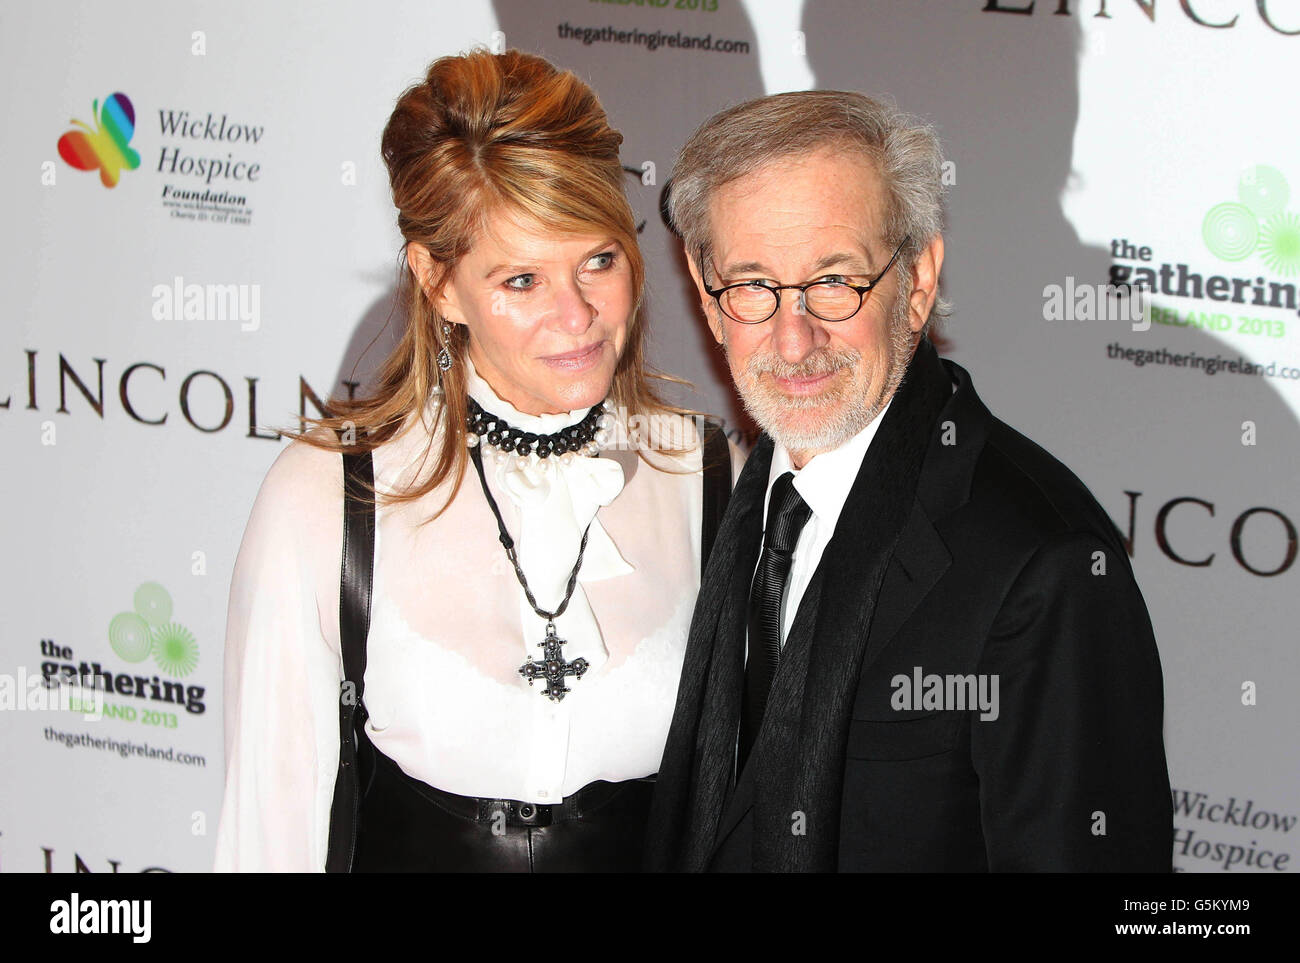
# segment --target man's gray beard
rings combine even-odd
[[[791,452],[814,454],[839,448],[871,423],[892,397],[906,371],[911,352],[911,334],[908,322],[908,300],[901,289],[891,317],[889,371],[883,388],[877,397],[869,399],[861,395],[845,398],[847,392],[869,390],[872,372],[867,371],[862,386],[852,382],[842,383],[816,396],[786,396],[769,381],[765,387],[760,375],[767,374],[784,379],[813,377],[856,366],[862,357],[859,350],[848,347],[820,349],[797,364],[786,363],[775,354],[753,355],[745,365],[744,383],[737,386],[745,407],[753,419],[775,442]],[[786,425],[783,414],[791,412],[833,407],[826,417],[803,429]]]

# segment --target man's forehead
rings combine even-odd
[[[848,254],[869,261],[884,230],[879,181],[870,158],[858,152],[822,149],[809,154],[777,158],[720,187],[710,200],[710,216],[714,258],[720,269],[744,268],[757,261],[798,259],[803,265]]]
[[[724,255],[716,260],[719,273],[726,277],[755,274],[774,277],[792,272],[800,274],[810,274],[829,269],[835,269],[843,273],[868,273],[872,270],[873,258],[863,245],[856,244],[849,246],[839,247],[820,245],[801,252],[791,252],[791,256],[772,256],[747,258],[743,248],[737,249],[735,257],[729,258]]]
[[[834,192],[837,197],[847,193],[855,194],[854,202],[875,206],[881,196],[881,180],[875,159],[863,151],[845,147],[827,145],[803,153],[780,155],[715,188],[710,205],[737,206],[744,207],[767,196],[787,194],[794,190],[804,194],[821,191]]]

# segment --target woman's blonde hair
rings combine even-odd
[[[405,246],[424,245],[441,270],[427,293],[403,257],[398,297],[408,319],[404,333],[383,366],[375,393],[362,399],[330,399],[325,418],[303,418],[331,432],[282,432],[287,436],[330,451],[371,451],[396,435],[410,414],[423,409],[438,382],[437,356],[445,346],[454,363],[441,376],[443,396],[435,411],[444,441],[430,474],[419,484],[384,497],[393,502],[416,500],[452,478],[448,504],[455,497],[466,471],[467,332],[462,325],[450,325],[451,334],[444,345],[441,319],[432,305],[453,270],[484,231],[488,217],[497,212],[520,215],[559,235],[600,234],[615,237],[629,259],[635,299],[624,350],[616,369],[609,399],[631,415],[687,414],[661,400],[650,380],[677,380],[646,369],[644,325],[639,317],[646,275],[618,152],[623,136],[611,128],[595,93],[572,72],[559,70],[543,58],[513,50],[500,54],[478,50],[433,61],[424,80],[402,93],[384,131],[381,144]],[[335,433],[352,429],[352,444]],[[432,452],[432,435],[424,459]]]

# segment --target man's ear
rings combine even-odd
[[[689,270],[700,297],[701,308],[712,333],[718,343],[723,343],[723,320],[716,301],[705,289],[700,267],[692,256],[688,248],[685,253]]]
[[[919,333],[927,322],[938,294],[940,273],[944,257],[944,243],[941,235],[936,235],[919,253],[912,267],[912,287],[909,298],[909,326],[914,333]]]
[[[456,294],[452,281],[449,277],[439,292],[438,287],[445,270],[445,265],[435,260],[424,245],[411,243],[407,245],[406,256],[408,265],[429,300],[439,315],[454,323],[459,323],[459,312],[456,302]]]

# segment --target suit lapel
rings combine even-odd
[[[953,392],[939,415],[937,432],[930,442],[917,486],[916,499],[901,535],[880,593],[863,660],[864,671],[877,657],[951,565],[952,556],[936,528],[936,522],[967,502],[977,462],[987,443],[991,415],[976,394],[967,371],[951,361],[941,361],[947,374],[955,383]]]
[[[868,636],[862,665],[865,670],[939,580],[951,564],[951,554],[919,503],[914,503],[886,574]]]

